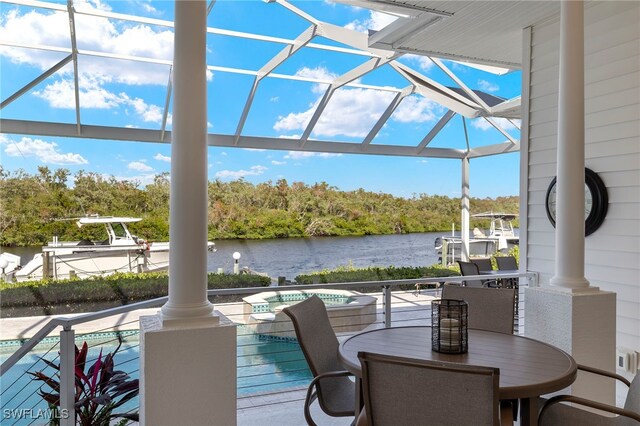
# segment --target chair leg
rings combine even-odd
[[[513,425],[514,418],[513,415],[515,409],[515,405],[513,405],[513,400],[508,400],[504,401],[500,401],[500,423],[502,426],[509,425]]]

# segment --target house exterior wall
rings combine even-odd
[[[609,199],[608,213],[603,224],[597,231],[585,239],[585,275],[592,285],[617,294],[617,347],[640,352],[640,24],[640,2],[593,2],[585,5],[585,166],[598,173],[607,187]],[[545,207],[546,190],[556,173],[557,144],[559,19],[555,18],[534,26],[525,32],[525,53],[530,50],[531,58],[525,58],[523,94],[530,93],[524,109],[526,130],[523,134],[523,173],[526,193],[524,204],[527,232],[523,239],[526,270],[539,272],[541,285],[547,285],[554,274],[555,262],[555,231],[547,217]]]

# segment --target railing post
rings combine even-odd
[[[75,334],[73,329],[66,327],[60,333],[60,426],[75,426]]]
[[[383,298],[383,302],[384,322],[385,328],[391,327],[391,293],[390,286],[387,285],[382,287]]]

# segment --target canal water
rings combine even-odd
[[[220,267],[225,272],[232,273],[234,264],[233,253],[240,252],[239,268],[247,267],[256,272],[263,272],[274,278],[283,276],[292,281],[297,275],[352,265],[358,268],[376,266],[380,267],[397,266],[431,266],[439,261],[434,249],[435,238],[446,233],[427,233],[349,237],[324,237],[257,240],[215,240],[216,251],[208,253],[208,270],[215,273]],[[22,264],[27,263],[35,254],[41,251],[40,247],[27,247],[25,248],[9,248],[5,250],[21,257]]]

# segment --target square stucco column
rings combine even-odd
[[[162,322],[159,315],[140,317],[140,324],[140,424],[151,426],[164,426],[187,425],[194,426],[209,425],[232,426],[237,424],[236,367],[236,325],[216,311],[220,321],[207,321]]]
[[[525,289],[525,336],[548,343],[570,353],[577,363],[615,372],[616,340],[616,293],[601,291],[594,287],[587,291],[574,292],[550,287],[539,287]],[[615,382],[610,379],[603,379],[587,372],[578,372],[578,378],[570,388],[571,394],[609,403],[615,404]],[[569,393],[567,390],[560,393]]]

